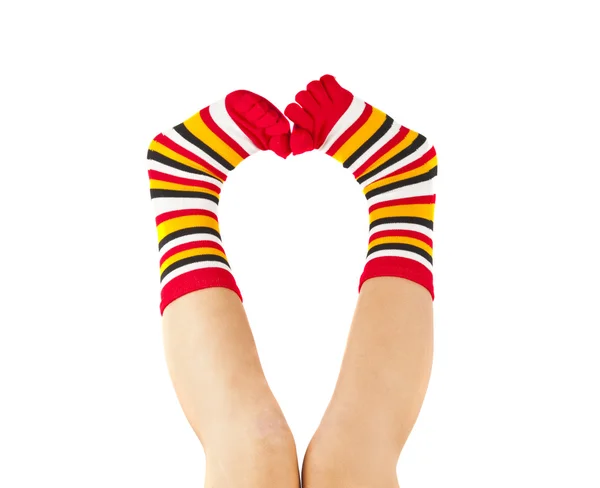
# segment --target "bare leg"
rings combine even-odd
[[[432,298],[426,289],[410,281],[391,277],[381,277],[365,281],[360,294],[335,392],[322,421],[308,448],[303,467],[303,486],[310,488],[397,488],[396,467],[400,453],[417,418],[426,391],[431,369],[433,348]]]
[[[297,488],[299,484],[298,465],[294,441],[286,421],[265,379],[253,338],[242,304],[235,292],[222,288],[212,288],[185,295],[166,308],[164,315],[164,340],[167,363],[176,392],[186,416],[204,448],[206,456],[206,486],[212,488],[277,486],[283,488]]]

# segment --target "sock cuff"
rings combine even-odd
[[[427,267],[411,258],[392,256],[383,256],[368,261],[361,276],[359,286],[359,293],[365,281],[372,278],[381,277],[394,277],[403,278],[416,283],[427,289],[434,300],[434,294],[433,273]]]
[[[217,268],[206,268],[187,272],[175,278],[164,285],[161,291],[161,297],[160,312],[162,316],[166,307],[181,296],[200,290],[208,288],[219,287],[230,289],[238,295],[241,301],[243,301],[241,293],[231,272],[225,269]]]

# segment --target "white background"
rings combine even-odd
[[[178,406],[163,359],[158,298],[158,255],[145,166],[146,148],[152,137],[236,88],[255,90],[282,108],[312,79],[329,72],[357,95],[430,138],[438,149],[440,170],[436,216],[436,352],[432,381],[421,415],[399,465],[401,487],[600,487],[599,313],[597,304],[600,243],[598,237],[599,29],[593,1],[413,2],[254,1],[172,2],[99,1],[3,2],[0,8],[1,90],[0,94],[1,172],[0,487],[201,487],[205,467],[201,449]],[[220,215],[225,246],[244,297],[267,377],[293,429],[301,457],[331,394],[344,346],[366,248],[366,202],[351,175],[325,156],[314,153],[284,161],[271,153],[254,156],[231,175],[223,191]]]

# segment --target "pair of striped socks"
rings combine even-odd
[[[352,172],[366,197],[369,207],[370,229],[366,264],[360,279],[359,290],[367,279],[385,276],[404,278],[425,287],[433,298],[432,238],[435,197],[431,183],[437,172],[437,160],[435,150],[425,137],[397,123],[388,115],[357,98],[340,86],[332,76],[326,75],[309,84],[285,110],[285,116],[265,98],[248,91],[231,92],[225,99],[205,108],[169,131],[156,136],[150,144],[148,155],[151,196],[156,217],[160,256],[161,312],[176,299],[191,292],[212,287],[226,287],[241,297],[222,246],[218,220],[219,195],[229,173],[247,157],[261,150],[271,150],[283,158],[316,149],[331,156]],[[292,131],[287,117],[294,123]]]

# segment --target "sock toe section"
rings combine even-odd
[[[290,128],[289,123],[283,114],[273,104],[263,97],[247,90],[238,90],[229,94],[224,101],[227,111],[231,117],[240,128],[260,150],[271,150],[280,156],[284,158],[290,154],[289,147]]]
[[[279,156],[285,159],[291,154],[290,141],[290,136],[286,134],[272,136],[269,141],[269,149]]]
[[[292,103],[287,106],[285,110],[285,114],[295,125],[300,127],[308,131],[312,131],[314,128],[314,122],[312,116],[307,113],[298,103]]]
[[[295,98],[296,103],[289,104],[285,111],[285,115],[295,124],[295,128],[300,128],[309,133],[312,141],[309,145],[307,133],[299,132],[296,136],[292,135],[292,152],[296,154],[314,149],[321,149],[326,142],[327,138],[338,122],[348,111],[354,99],[351,93],[339,85],[332,75],[324,75],[318,80],[314,80],[308,83],[306,90],[299,91]]]
[[[343,104],[345,102],[351,101],[353,95],[347,90],[342,87],[337,81],[334,76],[327,74],[319,78],[326,91],[330,99],[336,102],[341,100]]]
[[[290,147],[293,155],[298,155],[310,151],[314,149],[314,142],[311,135],[307,130],[297,127],[295,127],[291,135],[290,140]]]

